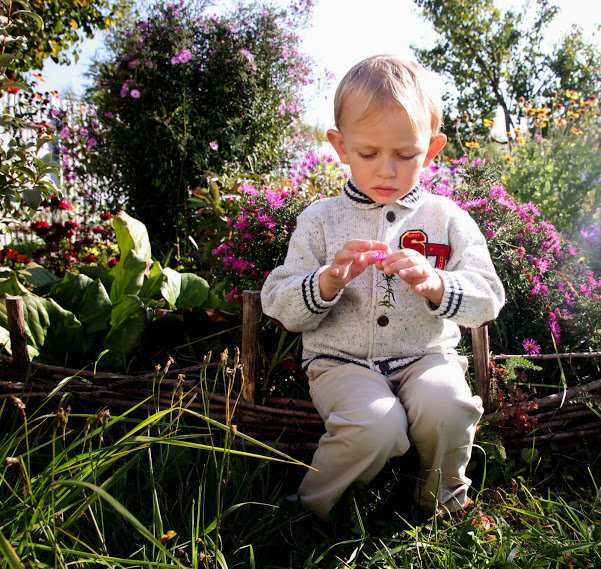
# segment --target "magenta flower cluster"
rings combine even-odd
[[[242,291],[246,289],[260,289],[264,280],[271,270],[283,261],[291,234],[296,224],[296,217],[309,203],[298,192],[288,187],[275,187],[265,186],[258,188],[250,184],[244,184],[238,189],[239,195],[231,201],[235,208],[234,213],[226,219],[227,234],[217,247],[212,250],[212,254],[219,262],[216,276],[227,283],[228,287],[227,301],[239,300]]]
[[[493,261],[506,289],[507,303],[499,318],[504,329],[508,330],[506,342],[511,343],[529,333],[537,332],[536,339],[527,337],[522,343],[503,346],[509,350],[521,349],[528,353],[539,353],[543,346],[546,351],[553,351],[554,346],[575,349],[585,343],[590,346],[601,333],[597,324],[601,319],[601,276],[597,275],[582,262],[580,250],[561,235],[552,223],[543,219],[539,210],[533,203],[521,203],[508,194],[504,187],[486,175],[491,166],[483,161],[468,162],[465,158],[446,165],[436,164],[425,170],[422,176],[422,184],[428,191],[449,197],[476,220],[487,238]]]

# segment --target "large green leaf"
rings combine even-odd
[[[82,274],[71,273],[67,272],[62,280],[52,284],[49,291],[48,296],[56,301],[63,308],[72,312],[77,315],[79,311],[79,307],[82,300],[87,289],[93,282],[91,278]]]
[[[100,279],[106,291],[110,291],[114,280],[114,276],[106,269],[102,267],[98,266],[93,266],[83,267],[83,266],[78,269],[80,273],[84,274],[89,277],[93,280]]]
[[[163,297],[174,307],[180,294],[181,286],[181,274],[167,267],[163,271],[165,277],[160,290]]]
[[[18,280],[14,274],[10,273],[2,273],[0,276],[0,296],[6,295],[11,296],[21,296],[30,295],[30,293]]]
[[[120,262],[113,268],[111,272],[114,277],[109,296],[113,304],[117,303],[127,294],[138,295],[144,282],[145,273],[147,266],[147,262],[136,254],[133,250],[129,250],[125,256],[121,258]]]
[[[102,367],[126,366],[128,357],[140,343],[141,338],[150,316],[150,312],[139,298],[133,295],[126,295],[112,307],[110,319],[110,329],[102,344],[102,348],[110,350],[101,361]]]
[[[131,217],[124,212],[120,212],[113,220],[112,224],[114,229],[117,242],[120,251],[121,259],[120,263],[111,270],[114,271],[127,255],[129,251],[133,250],[138,258],[147,261],[151,261],[151,248],[146,227],[142,222]]]
[[[201,307],[205,305],[207,301],[209,292],[209,286],[206,280],[198,276],[191,273],[179,273],[169,268],[165,268],[163,271],[165,278],[161,288],[161,292],[164,298],[174,307],[180,309],[197,307]]]
[[[164,271],[158,261],[154,261],[150,269],[147,273],[147,278],[145,278],[141,289],[139,292],[139,296],[144,299],[152,299],[161,292],[161,288],[166,277],[165,276]]]
[[[205,305],[207,301],[209,292],[209,284],[205,279],[197,275],[190,273],[183,273],[181,276],[181,284],[180,293],[176,302],[176,307],[179,309],[201,307]]]
[[[88,345],[91,345],[100,336],[107,332],[112,309],[112,305],[107,292],[100,279],[96,279],[87,288],[80,303],[78,312],[77,314],[85,329],[88,337]]]
[[[40,287],[46,285],[59,281],[60,279],[42,266],[34,262],[30,262],[22,269],[18,272],[36,287]]]
[[[39,297],[32,295],[22,296],[26,333],[31,356],[39,356],[40,361],[63,364],[69,358],[81,359],[85,350],[85,337],[82,324],[73,314],[59,306],[53,299]],[[6,305],[6,299],[1,299],[0,304],[0,326],[8,329],[8,321]]]

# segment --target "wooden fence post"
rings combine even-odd
[[[30,363],[27,345],[27,337],[24,318],[22,298],[19,296],[7,296],[6,300],[8,324],[11,343],[11,347],[13,363],[13,369],[20,373],[26,372]]]
[[[262,312],[260,298],[260,291],[250,290],[243,290],[243,318],[242,341],[242,353],[241,351],[243,380],[241,391],[241,396],[247,402],[254,403],[257,395],[257,385],[259,366],[259,345],[261,329],[261,320]]]
[[[484,413],[489,413],[491,406],[490,367],[488,326],[485,325],[478,328],[471,328],[473,356],[473,361],[476,387],[478,392],[483,401]]]

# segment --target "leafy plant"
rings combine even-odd
[[[62,364],[68,361],[74,365],[84,365],[102,352],[107,351],[100,363],[105,368],[126,368],[132,365],[131,357],[144,355],[140,345],[151,323],[166,310],[195,311],[216,302],[205,279],[190,273],[179,273],[152,260],[150,244],[145,225],[122,212],[112,220],[120,255],[119,262],[109,270],[99,267],[81,268],[80,274],[68,273],[60,280],[39,266],[28,265],[20,274],[39,286],[36,290],[44,296],[32,293],[19,282],[15,274],[4,272],[0,281],[0,293],[22,295],[30,354],[42,361]],[[10,350],[6,303],[3,299],[0,303],[0,336]],[[173,338],[165,338],[165,346],[169,346]]]
[[[272,170],[290,158],[297,146],[294,142],[303,104],[299,94],[301,86],[311,81],[310,62],[299,53],[296,30],[306,19],[310,10],[310,2],[289,13],[267,6],[242,7],[229,14],[217,17],[203,12],[204,4],[183,3],[155,4],[147,17],[128,24],[110,36],[108,42],[110,56],[93,67],[94,85],[89,98],[97,107],[99,127],[93,136],[98,143],[89,159],[89,169],[107,176],[113,196],[127,196],[127,209],[146,224],[158,244],[177,242],[181,250],[187,245],[183,238],[187,233],[187,199],[195,189],[201,187],[207,174],[226,170],[265,172]]]
[[[5,233],[10,232],[15,213],[20,210],[30,213],[38,207],[44,197],[48,197],[57,190],[52,178],[58,174],[57,164],[53,163],[51,155],[44,147],[52,139],[50,128],[45,124],[31,124],[12,111],[8,112],[3,111],[0,117],[0,128],[3,134],[0,149],[0,232]],[[40,16],[28,10],[27,2],[12,2],[12,0],[2,0],[0,7],[0,32],[3,38],[0,48],[0,96],[6,93],[30,89],[28,83],[11,80],[7,67],[17,61],[32,31],[40,28],[43,24]]]
[[[536,339],[545,352],[552,353],[557,349],[572,351],[595,349],[601,345],[601,302],[601,277],[595,275],[579,258],[578,250],[558,232],[552,223],[546,222],[533,202],[523,203],[509,194],[503,185],[499,184],[499,171],[494,165],[477,160],[469,163],[464,159],[452,163],[451,168],[436,165],[425,171],[421,180],[431,191],[449,197],[474,217],[487,239],[493,263],[505,287],[507,298],[506,303],[492,330],[492,350],[496,353],[523,353],[526,349],[524,339]]]

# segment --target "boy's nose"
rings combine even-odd
[[[391,160],[384,159],[381,163],[379,169],[379,175],[384,178],[389,178],[395,176],[395,171],[394,166]]]

